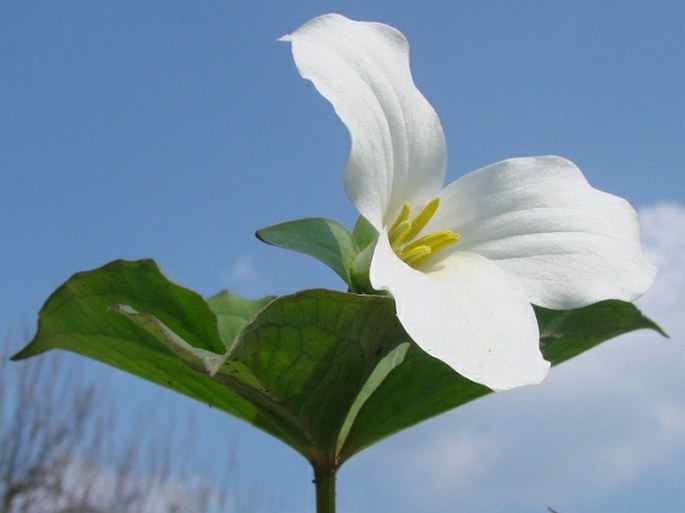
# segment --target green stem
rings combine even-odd
[[[316,513],[335,513],[335,493],[336,468],[325,466],[321,467],[314,464],[314,473],[315,477],[314,482],[316,489]]]

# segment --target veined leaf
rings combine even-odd
[[[362,449],[398,431],[491,392],[488,388],[463,378],[444,363],[427,355],[409,339],[396,317],[393,298],[323,290],[308,290],[282,297],[247,301],[229,293],[221,293],[206,301],[198,295],[167,280],[151,260],[113,262],[97,270],[76,274],[50,296],[40,313],[37,335],[14,359],[26,358],[54,348],[66,349],[119,368],[230,413],[281,439],[314,463],[337,466]],[[632,304],[606,300],[579,310],[557,311],[536,308],[541,335],[541,346],[545,357],[555,365],[624,332],[647,328],[664,333]]]

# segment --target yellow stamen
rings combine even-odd
[[[432,249],[446,240],[456,242],[459,238],[459,236],[448,230],[443,230],[425,236],[415,241],[405,245],[402,249],[403,252],[409,251],[416,247],[423,245],[429,246]]]
[[[415,259],[413,259],[411,263],[407,262],[410,265],[415,268],[417,268],[421,265],[427,260],[439,252],[457,242],[461,237],[457,234],[450,232],[450,236],[443,239],[431,245],[431,253],[427,254]]]
[[[449,230],[441,230],[424,236],[413,241],[434,215],[440,205],[440,200],[436,198],[426,204],[417,216],[410,220],[412,210],[408,204],[403,204],[395,221],[388,230],[388,236],[390,244],[395,253],[406,263],[416,269],[427,260],[439,252],[459,241],[461,236]]]
[[[439,206],[439,199],[435,198],[427,204],[423,209],[411,222],[412,227],[407,237],[408,240],[413,239],[425,226],[429,220],[433,217]]]

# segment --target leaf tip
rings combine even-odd
[[[12,361],[20,361],[31,357],[40,354],[49,350],[49,348],[43,348],[36,346],[35,339],[27,345],[9,358],[11,362]]]

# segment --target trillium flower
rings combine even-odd
[[[439,359],[465,377],[499,391],[542,381],[550,366],[540,353],[538,327],[532,304],[553,309],[573,309],[607,299],[634,300],[648,289],[656,272],[643,256],[637,214],[625,200],[592,188],[573,162],[554,156],[510,159],[479,169],[443,187],[446,170],[446,144],[441,124],[432,107],[416,88],[410,73],[408,43],[399,31],[384,24],[353,21],[334,13],[313,19],[282,40],[290,41],[297,69],[330,102],[350,133],[351,150],[344,172],[345,187],[353,204],[378,232],[378,239],[368,250],[368,278],[373,289],[388,291],[395,300],[397,316],[408,334],[426,352]]]

